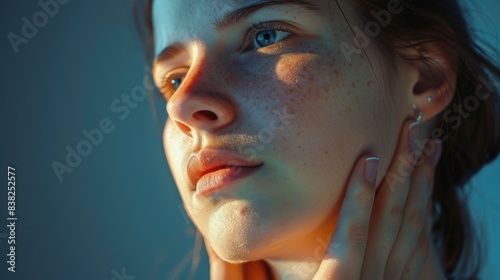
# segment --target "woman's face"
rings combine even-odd
[[[362,154],[371,153],[381,158],[378,183],[382,180],[393,155],[402,122],[411,111],[408,101],[409,84],[402,76],[395,80],[389,73],[405,71],[404,64],[397,62],[399,68],[388,71],[374,45],[370,45],[359,54],[352,54],[349,61],[341,47],[343,43],[354,45],[352,32],[335,1],[331,1],[155,0],[153,4],[153,18],[156,55],[162,53],[155,62],[154,71],[155,82],[167,96],[168,116],[164,133],[164,145],[169,165],[187,211],[195,224],[221,258],[234,262],[299,256],[319,237],[325,238],[334,228],[347,181],[354,164]],[[229,187],[207,196],[197,195],[187,175],[187,162],[191,153],[206,147],[226,149],[263,164],[258,170]],[[340,2],[348,16],[355,18],[351,4]],[[237,16],[229,13],[244,7],[249,8]],[[350,19],[351,24],[362,24]],[[275,3],[266,7],[262,3]]]

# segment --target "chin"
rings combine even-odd
[[[266,246],[267,238],[263,237],[266,235],[260,235],[258,231],[251,227],[239,228],[232,227],[230,228],[219,228],[209,234],[210,244],[219,257],[224,260],[231,263],[240,263],[259,260],[264,256],[258,252],[264,252]]]
[[[257,256],[255,248],[250,248],[246,246],[243,242],[239,245],[233,240],[226,240],[225,244],[218,244],[212,243],[212,246],[219,257],[225,261],[230,263],[237,264],[251,261],[255,261],[262,258]]]

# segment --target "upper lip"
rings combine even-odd
[[[263,164],[261,161],[247,159],[238,154],[228,150],[218,149],[202,149],[196,153],[192,153],[188,158],[187,167],[188,176],[193,186],[196,186],[197,181],[205,174],[230,166],[241,166],[246,167],[255,166],[259,166]]]

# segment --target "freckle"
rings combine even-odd
[[[352,82],[352,87],[355,88],[356,88],[356,86],[354,82]]]
[[[326,150],[323,152],[326,154],[328,154],[328,151]]]
[[[239,209],[238,213],[239,215],[245,217],[243,216],[248,216],[251,212],[250,210],[245,207],[246,208]]]

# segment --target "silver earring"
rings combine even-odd
[[[419,111],[418,114],[417,118],[416,119],[416,123],[420,123],[421,120],[423,116],[423,113]]]
[[[427,102],[431,103],[433,100],[434,99],[430,96],[428,97],[427,98]]]
[[[419,124],[421,120],[423,117],[423,113],[421,111],[417,110],[417,108],[416,104],[412,104],[412,107],[415,112],[417,115],[416,120],[414,124]]]

